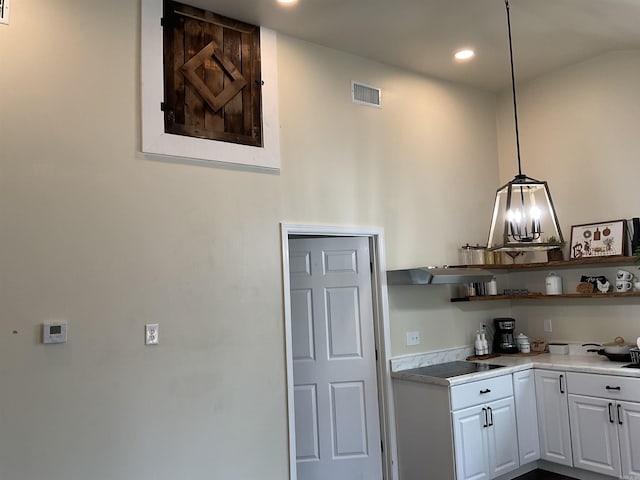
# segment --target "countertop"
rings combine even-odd
[[[596,354],[586,355],[553,355],[548,353],[527,357],[509,357],[503,356],[477,362],[502,365],[506,368],[496,369],[447,378],[439,378],[411,373],[407,370],[402,370],[390,373],[393,378],[408,380],[445,386],[455,386],[478,380],[490,378],[532,368],[537,368],[570,372],[576,372],[615,375],[640,378],[640,369],[622,368],[629,362],[613,362],[605,357]]]

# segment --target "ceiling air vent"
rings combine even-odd
[[[381,108],[381,89],[353,81],[351,83],[352,99],[353,103],[357,104],[370,106],[378,108]]]

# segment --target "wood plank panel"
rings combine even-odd
[[[241,33],[241,52],[242,70],[249,83],[248,88],[243,89],[242,94],[243,118],[242,133],[250,137],[253,135],[253,121],[252,114],[253,104],[252,106],[253,98],[252,92],[254,87],[254,80],[251,75],[253,71],[251,51],[251,35],[246,33]]]
[[[238,94],[226,103],[225,108],[224,120],[225,126],[225,132],[240,134],[244,133],[242,127],[243,123],[242,114],[242,95]],[[234,31],[229,29],[225,29],[223,41],[223,54],[235,65],[242,65],[242,55],[241,36],[240,32]],[[229,77],[225,77],[225,88],[230,81]]]
[[[205,64],[205,83],[210,88],[212,93],[217,96],[221,93],[224,85],[224,74],[219,64],[213,59],[208,59]],[[215,112],[211,109],[205,109],[205,129],[208,131],[224,131],[224,122],[222,110]],[[204,27],[205,35],[205,42],[213,41],[217,45],[222,45],[223,33],[223,27],[214,23],[206,22]]]
[[[185,89],[185,125],[192,127],[195,136],[201,136],[200,131],[204,129],[204,102],[201,96],[197,92],[192,85],[186,82]],[[196,55],[201,49],[204,44],[203,35],[203,26],[201,22],[193,19],[185,19],[185,26],[184,44],[185,48],[185,58],[187,61]],[[195,72],[200,79],[204,78],[204,71],[203,67],[199,67]]]

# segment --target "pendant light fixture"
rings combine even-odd
[[[505,0],[508,30],[511,73],[518,170],[518,175],[511,181],[497,190],[488,240],[488,249],[495,251],[524,251],[547,250],[564,246],[564,241],[548,186],[546,181],[540,181],[528,177],[522,173],[521,162],[513,54],[509,0]]]

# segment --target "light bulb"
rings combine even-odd
[[[473,50],[469,49],[463,49],[458,51],[454,54],[454,58],[459,61],[464,61],[469,60],[475,56],[475,54]]]
[[[530,210],[530,215],[532,219],[539,220],[541,217],[541,211],[537,206],[533,206]]]

